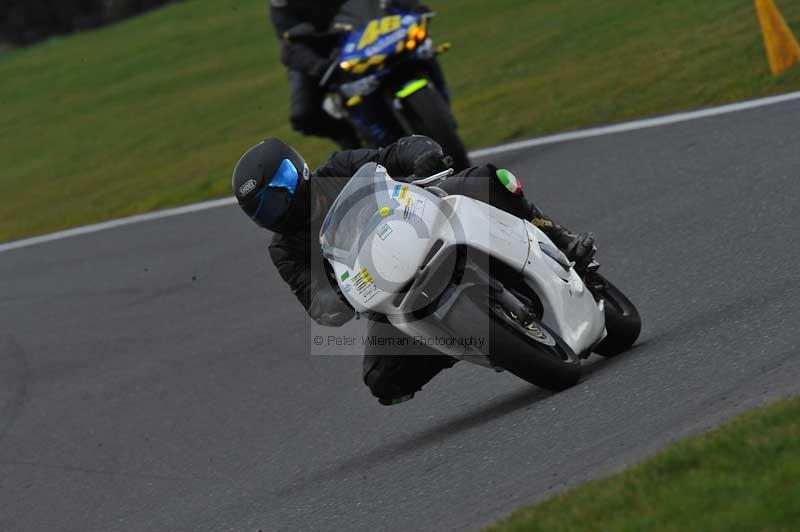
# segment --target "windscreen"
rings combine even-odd
[[[386,14],[381,0],[349,0],[343,4],[334,20],[335,25],[343,24],[351,27],[355,29],[366,25],[370,20],[382,17]]]
[[[398,184],[387,175],[385,169],[375,163],[367,163],[347,182],[327,214],[320,232],[320,242],[324,256],[353,268],[362,244],[388,214],[401,204],[391,196],[391,188]]]

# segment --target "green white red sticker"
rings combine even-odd
[[[518,195],[522,193],[522,187],[520,183],[513,173],[508,170],[504,169],[498,169],[496,172],[497,177],[504,186],[508,190],[513,194]]]

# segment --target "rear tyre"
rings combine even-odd
[[[596,296],[604,300],[604,307],[607,335],[594,349],[597,354],[607,357],[611,357],[628,350],[638,338],[641,330],[641,318],[635,306],[620,290],[609,281],[594,273],[593,275],[601,278],[603,287],[593,291]]]
[[[411,94],[404,99],[405,116],[411,127],[413,132],[430,137],[441,145],[446,155],[450,155],[454,160],[453,168],[457,171],[470,167],[471,165],[466,149],[457,133],[455,121],[448,104],[435,88],[429,85]]]

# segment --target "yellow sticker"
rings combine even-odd
[[[393,32],[401,27],[401,17],[397,15],[380,18],[370,21],[363,33],[357,47],[359,50],[373,43],[381,36]]]

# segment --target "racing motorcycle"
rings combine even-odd
[[[460,195],[449,195],[437,185],[453,170],[407,183],[394,180],[381,165],[367,163],[349,180],[327,213],[318,237],[330,277],[356,312],[382,316],[404,333],[447,355],[501,371],[506,370],[531,383],[552,390],[562,390],[575,384],[581,376],[581,360],[593,352],[610,357],[629,349],[640,335],[641,321],[637,309],[625,295],[599,273],[596,261],[580,273],[543,232],[531,223],[485,203]],[[443,338],[460,339],[482,338],[488,341],[439,341]]]
[[[309,26],[295,28],[287,34],[287,38],[297,40],[332,38],[337,42],[331,64],[319,83],[327,93],[322,107],[334,118],[350,120],[366,146],[377,147],[388,145],[400,138],[412,134],[422,134],[436,140],[454,160],[454,168],[458,170],[471,166],[467,152],[457,132],[457,126],[445,95],[446,89],[441,71],[432,63],[435,57],[449,49],[449,43],[436,47],[429,35],[429,23],[434,14],[385,9],[379,0],[351,0],[343,5],[329,32],[323,34],[317,33]]]

